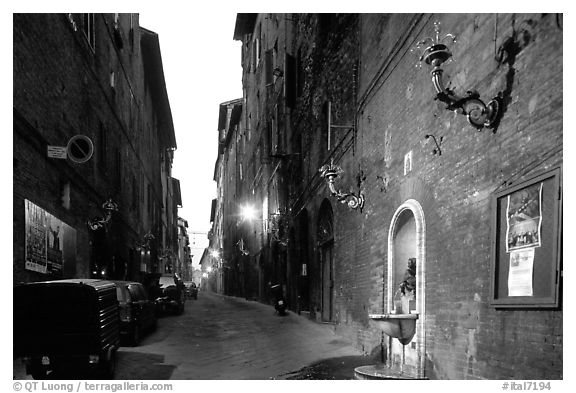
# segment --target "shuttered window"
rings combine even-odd
[[[269,85],[273,83],[273,69],[274,65],[273,50],[269,50],[265,52],[265,81],[266,85]]]
[[[296,98],[297,81],[296,70],[296,61],[295,57],[287,53],[286,52],[285,58],[285,62],[286,70],[284,79],[285,87],[286,106],[290,108],[295,108]]]

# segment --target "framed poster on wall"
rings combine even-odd
[[[559,291],[561,279],[562,243],[562,203],[561,172],[559,167],[518,184],[512,186],[493,195],[492,206],[492,256],[491,305],[497,308],[557,308],[559,304]]]
[[[25,199],[25,269],[44,274],[52,275],[55,278],[61,278],[63,275],[64,264],[68,265],[75,270],[76,256],[76,230],[42,208]]]

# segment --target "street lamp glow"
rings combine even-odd
[[[256,217],[256,211],[253,206],[249,205],[246,205],[241,207],[241,215],[243,220],[253,221]]]
[[[211,256],[215,258],[219,258],[220,254],[219,250],[211,250],[210,255],[211,253]]]
[[[208,266],[207,269],[207,271],[209,274],[212,270],[212,266]]]

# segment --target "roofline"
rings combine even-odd
[[[258,13],[238,13],[237,16],[236,21],[233,38],[235,40],[241,40],[245,34],[248,34],[253,32]]]
[[[152,93],[157,99],[156,105],[161,131],[164,136],[165,148],[177,148],[174,126],[166,84],[160,47],[159,34],[140,26],[141,38],[142,56],[144,67],[144,76],[152,88]],[[147,75],[146,70],[147,68],[151,73]]]

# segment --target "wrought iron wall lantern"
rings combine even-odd
[[[494,128],[501,113],[500,108],[502,105],[502,98],[500,93],[486,104],[481,100],[478,92],[474,90],[468,90],[466,97],[461,97],[455,94],[453,90],[445,87],[442,76],[443,72],[442,65],[452,59],[452,53],[446,44],[442,43],[447,39],[451,39],[452,43],[456,42],[456,37],[451,34],[447,34],[440,39],[440,22],[434,22],[435,38],[427,37],[423,40],[418,42],[416,46],[412,51],[416,50],[421,51],[423,47],[419,60],[433,67],[431,72],[432,82],[437,94],[435,99],[439,100],[447,105],[446,109],[465,115],[471,125],[478,129],[482,129],[483,127]]]
[[[218,248],[211,248],[209,252],[211,257],[218,260],[222,255],[223,253],[222,249]]]
[[[438,154],[439,156],[442,155],[441,146],[443,139],[442,135],[439,139],[439,143],[438,141],[434,135],[430,134],[426,134],[425,137],[426,139],[431,138],[432,138],[436,146],[433,150],[432,152],[434,156],[435,155]]]
[[[88,220],[87,224],[90,229],[94,231],[104,227],[111,220],[112,216],[112,212],[118,211],[118,204],[117,204],[111,200],[113,199],[109,199],[102,204],[102,208],[105,212],[104,217],[98,217]]]
[[[236,243],[242,255],[246,256],[250,255],[250,254],[249,250],[245,248],[244,241],[242,238]]]
[[[351,190],[347,193],[342,192],[341,190],[336,190],[335,181],[338,176],[345,172],[339,167],[332,162],[323,166],[319,170],[322,177],[326,180],[331,193],[335,197],[342,203],[347,203],[348,207],[352,209],[359,209],[361,213],[366,199],[360,189],[361,185],[365,178],[365,177],[361,171],[357,177],[358,191],[356,194]]]

